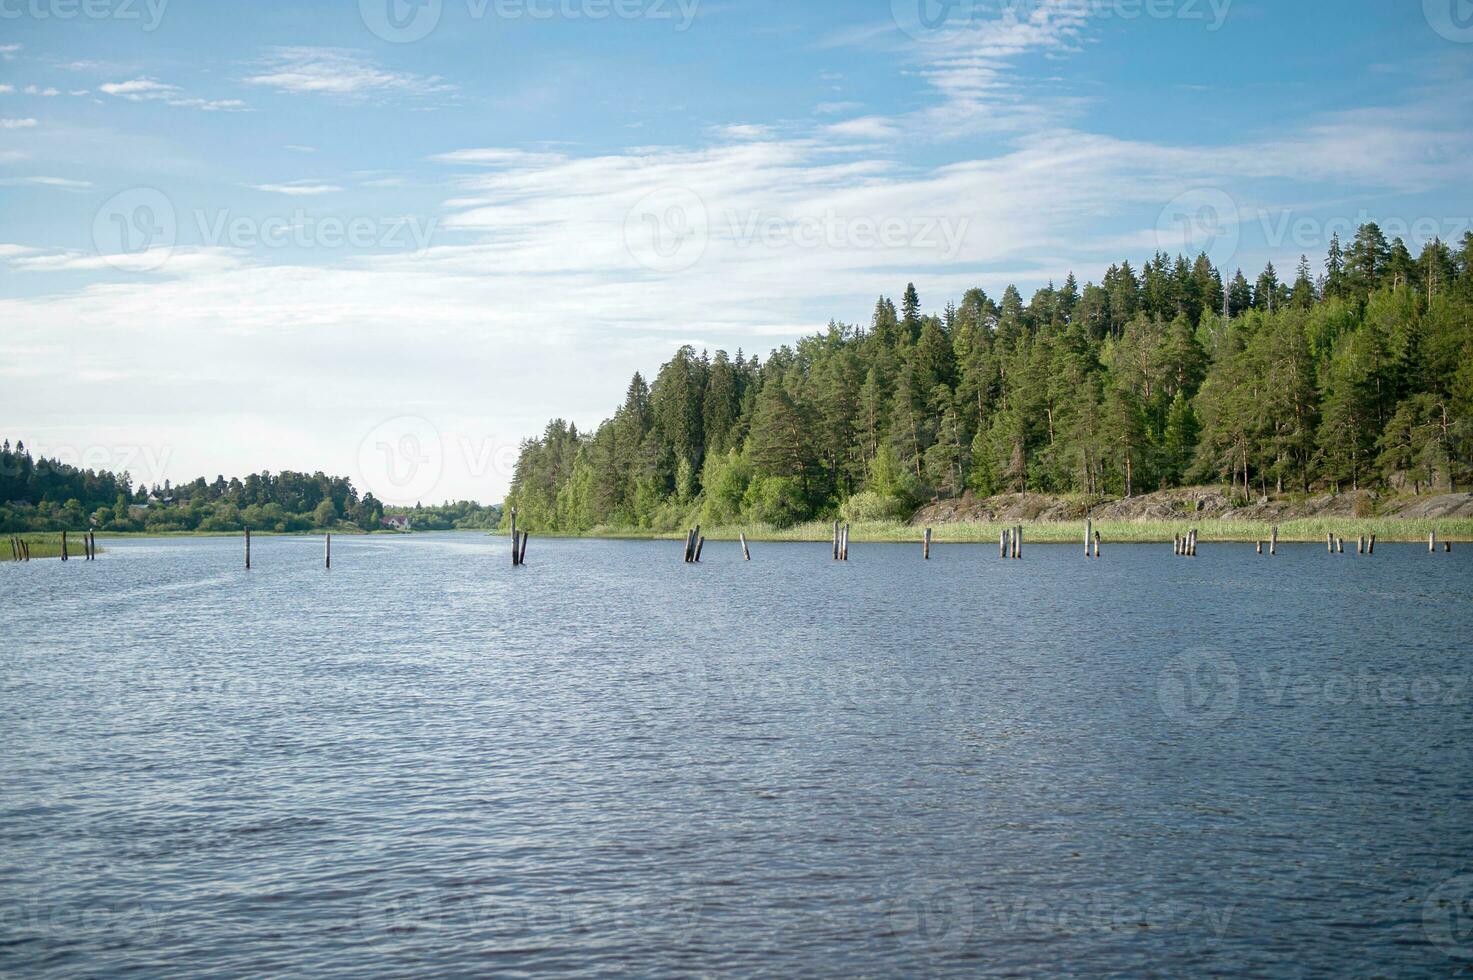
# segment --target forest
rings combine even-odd
[[[34,458],[20,440],[12,447],[8,439],[0,447],[0,532],[96,529],[107,532],[235,532],[247,527],[257,531],[293,532],[345,527],[369,531],[381,529],[385,515],[408,515],[414,529],[494,528],[500,520],[500,509],[469,502],[454,502],[431,507],[387,508],[370,493],[360,495],[347,478],[292,472],[250,474],[243,479],[197,479],[187,484],[134,487],[126,474],[79,468],[48,457]]]
[[[1217,483],[1245,501],[1270,495],[1371,488],[1417,493],[1466,487],[1473,460],[1473,232],[1456,246],[1433,240],[1416,255],[1369,223],[1346,245],[1335,236],[1318,270],[1303,256],[1289,278],[1269,264],[1251,284],[1240,270],[1228,280],[1208,259],[1156,254],[1137,272],[1127,261],[1111,267],[1099,282],[1050,284],[1025,301],[1014,286],[995,299],[975,288],[937,313],[925,313],[914,285],[907,286],[898,305],[881,296],[867,325],[838,324],[759,358],[681,347],[649,382],[637,372],[613,416],[588,433],[558,418],[522,447],[508,501],[524,527],[571,534],[606,528],[672,530],[697,520],[715,527],[740,522],[778,526],[841,516],[851,521],[905,519],[924,501],[970,493],[1034,492],[1126,497],[1160,488]]]

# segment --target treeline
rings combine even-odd
[[[1251,284],[1240,270],[1227,281],[1204,254],[1194,260],[1157,254],[1138,272],[1127,262],[1110,268],[1100,283],[1048,285],[1025,303],[1014,286],[995,299],[974,288],[938,315],[924,315],[914,286],[906,287],[899,308],[882,296],[867,327],[839,324],[759,359],[682,347],[649,384],[636,373],[617,412],[590,434],[558,419],[522,447],[507,505],[517,507],[524,526],[569,533],[611,526],[675,529],[699,517],[704,523],[763,522],[781,526],[843,513],[850,520],[901,518],[930,497],[1031,490],[1125,496],[1162,487],[1219,481],[1244,498],[1279,492],[1370,487],[1457,488],[1470,478],[1473,408],[1473,232],[1455,250],[1435,240],[1417,256],[1370,224],[1345,248],[1336,237],[1318,275],[1304,257],[1290,279],[1270,265]]]
[[[281,532],[328,528],[347,522],[367,531],[380,527],[384,506],[370,494],[360,495],[346,478],[291,472],[253,474],[241,479],[216,478],[212,483],[200,478],[188,484],[133,487],[128,475],[74,467],[55,459],[33,458],[22,442],[0,446],[0,531],[33,531],[94,529],[108,531],[236,531],[248,526],[255,530]]]
[[[501,507],[497,505],[484,505],[469,501],[453,501],[445,504],[428,506],[417,503],[414,507],[393,506],[385,508],[384,517],[403,517],[409,519],[411,530],[420,531],[475,529],[496,529],[501,521]]]

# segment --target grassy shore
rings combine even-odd
[[[0,536],[0,561],[6,562],[14,560],[10,542],[12,538],[18,538],[28,544],[30,559],[37,560],[51,558],[60,558],[62,551],[62,539],[60,533],[31,532],[12,535],[7,533]],[[68,552],[71,559],[85,559],[86,549],[82,535],[78,533],[68,535]],[[99,544],[97,550],[100,555],[105,549]]]
[[[1328,533],[1353,542],[1357,537],[1375,535],[1380,542],[1424,541],[1433,530],[1440,540],[1473,541],[1473,519],[1307,518],[1278,523],[1280,542],[1324,542]],[[1200,541],[1267,542],[1273,526],[1267,522],[1212,520],[1182,521],[1096,521],[1093,527],[1106,543],[1168,543],[1195,527]],[[751,541],[829,542],[833,524],[815,522],[782,529],[763,525],[702,528],[702,534],[710,541],[736,540],[741,532]],[[940,543],[997,543],[1000,533],[1013,523],[954,523],[933,525],[933,541]],[[851,525],[850,538],[856,542],[912,542],[920,540],[924,528],[898,522],[874,522]],[[1025,540],[1037,543],[1083,543],[1084,521],[1067,522],[1025,523]],[[641,529],[597,528],[585,537],[681,540],[685,531],[661,532]]]

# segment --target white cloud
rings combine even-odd
[[[0,94],[12,94],[16,91],[13,86],[8,84],[0,84]]]
[[[720,138],[736,140],[761,140],[771,138],[776,131],[770,126],[753,124],[734,124],[714,127],[712,132]]]
[[[863,107],[862,103],[850,101],[835,101],[820,103],[815,106],[815,112],[819,114],[828,115],[841,114],[858,110]]]
[[[105,83],[99,86],[99,90],[105,94],[136,102],[159,101],[172,107],[193,108],[205,111],[239,111],[247,108],[246,103],[236,99],[214,100],[185,96],[178,86],[159,82],[149,78],[137,78],[125,82]]]
[[[38,125],[36,118],[0,118],[0,129],[13,129],[32,128]]]
[[[17,43],[0,45],[0,60],[10,61],[14,59],[15,54],[22,50],[22,45]]]
[[[0,184],[19,185],[24,184],[70,190],[82,190],[89,189],[94,185],[89,181],[47,176],[33,176],[29,177],[0,180]]]
[[[437,76],[423,76],[387,70],[374,64],[365,53],[347,49],[297,46],[276,48],[264,62],[260,73],[245,78],[248,84],[269,87],[283,92],[321,94],[346,97],[364,97],[372,95],[400,95],[421,96],[450,91],[454,89]]]
[[[35,85],[27,85],[24,90],[25,94],[34,96],[47,97],[55,97],[61,94],[59,90],[54,88],[41,88]]]
[[[336,185],[303,181],[297,181],[283,184],[279,183],[269,183],[250,185],[255,190],[286,195],[299,196],[311,196],[338,192],[343,189]]]
[[[318,148],[310,146],[295,144],[286,144],[283,148],[290,151],[304,153],[316,153]]]

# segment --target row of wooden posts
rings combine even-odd
[[[1022,559],[1023,525],[1015,525],[1000,532],[1000,558]],[[848,561],[850,526],[836,521],[833,526],[832,555],[835,561]],[[700,563],[705,541],[698,524],[687,532],[683,557],[686,563]],[[516,510],[511,513],[512,563],[514,567],[525,564],[528,534],[516,528]],[[1196,557],[1198,532],[1193,528],[1184,535],[1174,535],[1174,555]],[[1084,541],[1085,558],[1100,558],[1102,535],[1093,529],[1093,520],[1086,520]],[[13,534],[10,539],[13,561],[30,561],[29,542]],[[1357,537],[1356,554],[1373,555],[1377,535]],[[85,560],[95,560],[97,552],[94,531],[83,533]],[[1327,548],[1330,554],[1344,553],[1344,539],[1327,532]],[[928,526],[924,531],[922,544],[923,560],[929,560],[934,533]],[[251,532],[248,527],[244,531],[245,569],[251,569]],[[332,534],[325,535],[324,566],[330,570],[332,563]],[[1273,526],[1267,545],[1269,556],[1277,556],[1278,526]],[[68,532],[62,531],[61,561],[70,560]],[[750,550],[744,532],[738,536],[745,561],[751,561]],[[1429,534],[1428,545],[1429,553],[1437,553],[1438,539],[1434,530]],[[1443,553],[1451,553],[1453,542],[1443,541]],[[1264,554],[1265,541],[1256,544],[1258,554]]]

